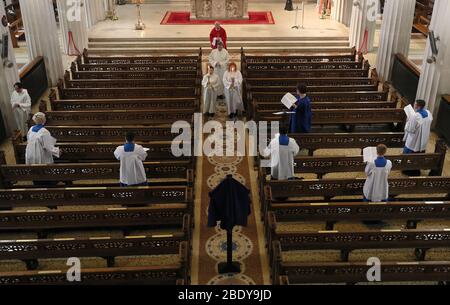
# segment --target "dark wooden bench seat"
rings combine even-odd
[[[46,111],[46,126],[100,126],[109,125],[118,126],[145,125],[149,126],[152,125],[171,124],[177,121],[185,121],[193,124],[193,116],[195,109],[192,108],[188,109],[164,109],[142,110],[110,110],[70,111]]]
[[[55,158],[55,163],[83,163],[108,162],[117,161],[113,154],[115,150],[118,146],[123,145],[123,142],[111,143],[90,143],[86,142],[80,143],[59,143],[58,141],[57,146],[60,148],[61,154],[60,158]],[[177,161],[195,161],[195,158],[187,157],[182,157],[178,158],[173,155],[171,150],[172,142],[168,141],[162,141],[158,142],[149,142],[141,145],[149,149],[146,161],[150,162]],[[14,145],[16,160],[17,164],[24,164],[25,162],[26,143],[15,143]],[[174,165],[179,164],[175,162]]]
[[[104,80],[115,79],[126,79],[130,80],[145,79],[167,79],[186,78],[201,77],[201,70],[177,70],[155,71],[76,71],[76,69],[72,69],[71,72],[72,78],[79,80],[84,79],[88,80],[93,79],[100,79]]]
[[[390,101],[388,91],[370,91],[366,92],[362,91],[348,92],[313,92],[308,95],[313,103],[318,102],[345,102],[358,101],[362,102],[367,101]],[[254,103],[265,102],[265,103],[269,102],[281,104],[281,99],[288,91],[278,91],[273,92],[248,92],[248,100]],[[289,89],[294,91],[294,88]],[[290,93],[295,94],[295,91]]]
[[[362,102],[358,101],[340,102],[326,102],[316,101],[311,104],[313,110],[340,109],[346,110],[347,109],[381,109],[383,108],[388,109],[397,108],[399,102],[395,101],[367,101]],[[253,105],[253,109],[252,113],[255,113],[267,111],[278,112],[284,106],[280,106],[280,103],[266,102],[258,102]]]
[[[77,63],[77,67],[78,71],[142,71],[198,71],[201,67],[201,63],[176,63],[172,64],[158,63],[150,63],[146,64],[134,63],[126,63],[104,64],[81,64]]]
[[[325,85],[312,86],[308,86],[308,90],[309,94],[316,92],[320,93],[321,92],[369,92],[378,91],[378,84],[360,85],[337,85],[339,86],[323,84]],[[296,85],[290,86],[265,85],[257,85],[248,84],[246,87],[247,91],[255,92],[259,93],[270,92],[290,92],[297,87]]]
[[[77,181],[103,179],[119,180],[120,174],[120,164],[116,162],[114,163],[78,163],[72,164],[68,163],[45,165],[0,165],[0,186],[7,188],[11,188],[19,182],[32,181],[46,181],[63,182],[70,185]],[[193,166],[193,162],[187,161],[172,161],[158,162],[145,162],[144,166],[147,178],[151,183],[153,179],[170,179],[167,183],[176,185],[175,178],[181,183],[187,185],[192,185],[194,181]],[[96,185],[100,185],[105,186],[97,181]],[[160,181],[155,183],[164,183]],[[26,187],[22,185],[19,187]]]
[[[0,285],[100,285],[104,286],[109,285],[189,285],[189,278],[184,265],[180,263],[181,264],[170,266],[127,267],[125,268],[109,268],[83,269],[80,282],[67,282],[66,270],[31,271],[21,272],[6,272],[0,273]]]
[[[173,110],[177,109],[191,109],[198,110],[200,103],[198,98],[152,98],[148,99],[125,99],[103,100],[90,99],[86,100],[51,100],[51,109],[55,111],[72,111],[76,110],[80,111],[89,110],[142,110],[146,109],[150,110],[159,109]],[[46,102],[41,102],[40,111],[47,112]]]
[[[243,71],[244,78],[256,78],[254,77],[268,78],[273,77],[277,75],[282,75],[283,77],[298,78],[312,78],[327,77],[331,78],[344,77],[369,77],[369,68],[365,69],[361,69],[333,70],[318,69],[312,70],[285,70],[281,69],[277,70],[270,70],[266,71],[262,70],[257,70]]]
[[[312,284],[341,283],[352,284],[368,282],[367,273],[373,265],[369,266],[365,263],[305,263],[283,262],[277,251],[277,263],[272,273],[272,277],[274,284],[279,285]],[[381,265],[381,279],[383,283],[396,282],[425,282],[448,283],[450,280],[450,261],[438,262],[430,261],[428,262],[383,262]]]
[[[107,259],[107,267],[115,267],[115,257],[132,256],[173,255],[180,254],[180,247],[186,247],[186,254],[189,247],[189,242],[190,236],[181,231],[175,231],[171,234],[146,236],[108,237],[76,238],[21,240],[1,241],[0,254],[0,260],[21,260],[25,262],[28,270],[36,270],[39,266],[39,259],[54,259],[75,257],[79,258],[92,257],[101,257]],[[184,257],[180,256],[180,261],[184,261]]]
[[[337,222],[342,221],[393,220],[405,220],[407,229],[416,229],[419,221],[430,219],[441,219],[450,218],[450,202],[446,201],[431,201],[399,202],[376,203],[364,202],[343,202],[335,203],[331,202],[317,203],[282,203],[278,202],[274,203],[269,199],[268,206],[267,222],[271,219],[282,222],[298,222],[309,221],[313,222],[317,221],[324,222],[324,229],[330,231],[334,230],[334,226]]]
[[[277,87],[290,87],[289,92],[294,88],[300,83],[307,85],[308,87],[321,86],[331,86],[335,87],[346,86],[363,86],[378,85],[378,80],[371,78],[364,77],[356,78],[350,78],[346,77],[338,78],[274,78],[248,78],[244,81],[253,88],[261,88],[265,86]]]
[[[88,187],[66,188],[16,189],[4,189],[0,190],[0,208],[9,209],[19,207],[25,207],[29,208],[34,207],[85,206],[119,205],[134,206],[139,205],[166,204],[174,203],[177,204],[188,204],[188,210],[192,211],[193,195],[193,188],[184,186],[160,186],[156,187],[130,187],[126,188],[116,187]]]
[[[282,70],[287,71],[307,71],[316,70],[314,71],[325,70],[329,71],[336,70],[364,70],[368,71],[370,67],[367,61],[359,62],[313,62],[291,63],[249,63],[247,60],[245,67],[246,72],[251,73],[255,71],[278,71]]]

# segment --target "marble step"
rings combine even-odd
[[[199,42],[203,43],[206,39],[203,37],[175,37],[177,38],[169,37],[148,37],[138,38],[134,37],[124,38],[102,38],[90,37],[88,41],[94,43],[115,42],[121,42],[125,43],[134,42],[175,42]],[[346,36],[315,37],[303,37],[298,37],[229,37],[228,40],[230,42],[251,42],[255,41],[262,42],[266,41],[270,42],[283,41],[297,42],[302,41],[333,41],[348,42],[348,37]]]

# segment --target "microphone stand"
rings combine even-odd
[[[297,29],[297,30],[301,27],[298,24],[298,15],[299,7],[297,4],[295,11],[296,9],[295,25],[290,28],[293,29]],[[302,2],[302,9],[301,7],[302,15],[302,21],[301,28],[304,29],[304,2]]]

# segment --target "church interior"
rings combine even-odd
[[[449,0],[24,0],[0,0],[0,46],[2,63],[0,69],[0,285],[112,285],[133,284],[156,285],[440,285],[450,283],[450,7]],[[227,128],[231,125],[257,126],[258,138],[249,129]],[[136,149],[143,149],[144,158],[134,156]],[[378,268],[369,276],[373,261]],[[269,128],[279,124],[278,134]],[[180,142],[179,131],[188,135]],[[182,146],[183,154],[174,153]],[[140,169],[144,180],[137,178]]]

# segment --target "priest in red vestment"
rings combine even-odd
[[[227,39],[227,35],[225,29],[222,28],[219,22],[215,22],[215,25],[210,34],[210,41],[212,49],[217,49],[218,45],[217,43],[220,41],[222,41],[224,48],[227,49],[227,43],[226,45]]]

